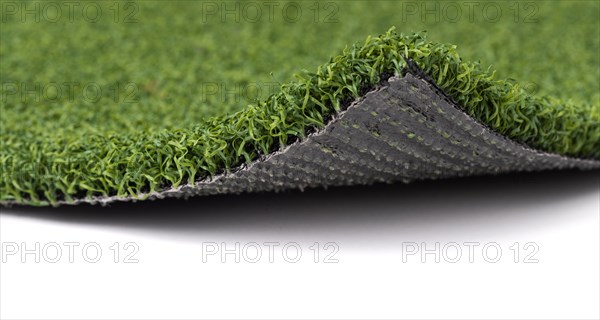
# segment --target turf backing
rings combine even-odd
[[[478,22],[461,19],[448,29],[447,24],[420,16],[415,20],[401,15],[409,7],[404,2],[338,2],[337,22],[322,22],[311,17],[293,24],[279,16],[267,23],[213,21],[197,22],[201,2],[176,2],[169,4],[139,1],[140,21],[130,24],[101,21],[94,24],[79,22],[76,29],[67,22],[53,24],[3,20],[0,52],[3,89],[1,128],[2,133],[0,202],[39,204],[67,203],[83,198],[139,196],[192,183],[238,168],[286,147],[325,126],[330,119],[388,77],[403,75],[409,58],[467,113],[504,136],[539,150],[573,157],[600,158],[600,132],[598,38],[598,2],[539,3],[536,22],[506,14],[497,20]],[[95,101],[67,97],[34,99],[20,94],[19,89],[67,81],[96,84],[103,89],[133,83],[133,100],[128,102],[127,85],[123,95],[106,94]],[[376,34],[395,24],[410,33],[401,36],[394,31],[354,44],[313,72],[303,71],[291,82],[288,75],[326,60],[335,46],[341,48],[365,32]],[[222,86],[248,88],[250,84],[279,83],[270,96],[260,95],[258,101],[246,94],[208,95],[206,89]],[[493,63],[498,75],[473,60],[477,58]],[[469,59],[461,59],[455,46],[447,43],[459,43]],[[429,29],[429,39],[409,31]],[[25,36],[44,29],[40,40]],[[70,37],[61,37],[67,29]]]

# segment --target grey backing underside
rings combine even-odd
[[[585,169],[600,168],[600,161],[569,158],[535,150],[510,140],[494,132],[464,112],[433,84],[410,72],[401,78],[393,77],[338,114],[321,130],[262,159],[246,165],[234,172],[219,175],[188,185],[144,195],[150,199],[199,195],[302,189],[316,187],[367,184],[379,182],[407,182],[420,179],[433,179],[477,175],[498,174],[508,172],[574,168]],[[134,197],[113,197],[82,198],[74,203],[108,203],[114,201],[136,200]]]

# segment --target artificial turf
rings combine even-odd
[[[410,58],[465,111],[502,135],[537,149],[572,157],[600,159],[600,79],[598,2],[534,2],[533,11],[511,7],[509,3],[500,3],[502,14],[497,20],[475,13],[451,23],[441,10],[439,17],[406,14],[409,2],[338,2],[319,13],[337,12],[331,21],[316,16],[307,3],[301,6],[308,14],[292,23],[282,15],[274,14],[272,21],[230,21],[203,16],[203,2],[177,1],[171,3],[149,1],[137,2],[137,21],[115,22],[112,15],[92,24],[86,21],[28,22],[12,16],[2,22],[0,55],[2,86],[0,133],[2,137],[0,201],[42,205],[94,196],[133,195],[188,184],[265,156],[307,135],[387,77],[402,74]],[[66,93],[67,83],[102,89],[99,99],[91,99],[75,88],[73,97]],[[393,24],[404,34],[391,30],[374,37]],[[56,87],[63,89],[62,96],[54,99]],[[339,49],[362,38],[367,38],[343,50]],[[109,3],[99,2],[109,12]]]

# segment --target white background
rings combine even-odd
[[[569,171],[537,173],[422,182],[405,185],[383,185],[269,194],[223,196],[114,205],[110,207],[86,206],[51,208],[3,208],[0,217],[0,239],[3,245],[3,261],[0,267],[0,314],[1,318],[122,318],[341,318],[599,318],[600,186],[598,172]],[[256,264],[245,261],[255,257],[256,250],[237,255],[204,255],[207,245],[224,243],[229,249],[256,242],[262,247],[262,256]],[[449,262],[457,255],[454,249],[436,255],[406,255],[409,245],[424,243],[430,249],[450,243],[458,243],[463,253],[458,263]],[[302,255],[296,263],[286,262],[281,248],[286,244],[301,246]],[[33,249],[36,242],[49,250],[45,254],[9,255],[6,249]],[[96,264],[85,261],[96,256],[92,247],[85,256],[81,248],[87,244],[98,245],[103,253]],[[481,248],[486,244],[499,246],[503,252],[496,263],[485,261],[496,257],[493,247],[484,255]],[[62,255],[57,263],[48,262],[57,255],[50,243],[62,246]],[[271,263],[264,242],[276,242]],[[77,242],[71,262],[65,242]],[[338,263],[324,263],[325,255],[336,248],[340,249],[330,260]],[[321,247],[317,264],[311,247],[316,241]],[[466,242],[477,242],[471,262]],[[130,259],[138,263],[123,263],[136,245],[140,250]],[[115,250],[109,249],[117,241],[121,247],[114,262]],[[520,247],[516,264],[513,245],[516,241]],[[539,249],[530,259],[526,257],[535,247]],[[291,248],[286,257],[293,260],[295,253]],[[125,251],[123,245],[135,243]]]

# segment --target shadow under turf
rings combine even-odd
[[[452,224],[476,224],[477,219],[485,218],[488,225],[494,225],[497,220],[514,227],[515,221],[535,220],[542,215],[559,215],[569,216],[569,212],[545,212],[535,208],[549,206],[592,194],[598,195],[600,203],[600,170],[590,171],[558,171],[514,174],[429,181],[422,181],[406,184],[341,187],[288,192],[196,197],[188,199],[169,199],[131,203],[116,203],[106,207],[89,205],[63,206],[58,208],[17,206],[10,208],[2,208],[2,215],[22,216],[59,222],[124,228],[171,234],[197,234],[202,231],[267,232],[290,230],[297,232],[326,232],[340,229],[378,232],[393,225],[407,227]]]

